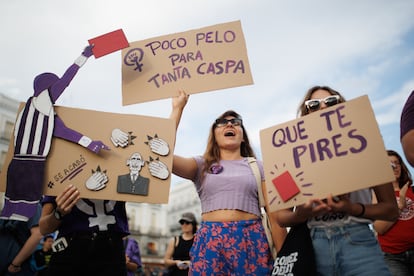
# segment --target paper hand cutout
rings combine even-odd
[[[168,178],[169,174],[168,167],[162,162],[157,158],[155,160],[150,157],[150,161],[146,161],[148,162],[148,167],[151,175],[160,179],[164,180]]]
[[[89,45],[85,47],[83,53],[82,51],[82,55],[86,56],[84,57],[88,57],[92,56],[93,53],[92,50],[94,46],[95,45]]]
[[[108,182],[108,177],[105,172],[102,172],[97,170],[89,177],[85,184],[88,189],[93,191],[97,191],[102,189],[106,187],[106,183]]]
[[[109,150],[109,147],[105,145],[102,141],[96,140],[97,141],[93,141],[86,147],[90,150],[96,153],[99,153],[101,149]]]
[[[151,151],[159,155],[164,156],[168,155],[169,151],[169,147],[166,141],[160,138],[158,138],[157,133],[154,138],[147,135],[149,141],[144,143],[150,146]]]
[[[128,146],[129,140],[129,134],[122,131],[119,129],[113,129],[111,138],[110,138],[113,144],[117,147],[119,146],[124,148],[124,147]]]

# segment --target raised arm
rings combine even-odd
[[[197,164],[194,158],[190,157],[191,158],[187,158],[176,155],[174,155],[173,158],[173,162],[172,173],[178,176],[187,179],[192,180],[194,179],[198,169]]]
[[[56,101],[64,91],[73,79],[80,67],[82,67],[90,56],[92,55],[92,51],[93,45],[90,45],[86,47],[82,53],[75,61],[66,71],[61,78],[52,85],[50,89],[50,94],[53,102],[57,102]]]
[[[193,158],[185,158],[180,156],[174,155],[173,160],[173,165],[172,172],[176,175],[190,180],[194,178],[197,171],[197,164]],[[170,119],[174,120],[176,124],[176,129],[178,129],[179,124],[184,108],[188,101],[189,95],[186,94],[184,90],[178,90],[179,95],[172,98],[172,109]]]
[[[188,101],[189,95],[184,92],[186,91],[182,90],[179,90],[179,95],[175,97],[172,98],[172,110],[170,115],[170,119],[173,119],[176,123],[176,128],[177,130],[181,119],[181,118],[184,108],[186,105]]]

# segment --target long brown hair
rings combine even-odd
[[[207,173],[211,166],[215,163],[219,163],[221,159],[220,153],[220,149],[215,138],[214,131],[216,127],[216,123],[214,122],[211,127],[210,130],[206,149],[203,156],[205,163],[204,167],[202,171],[202,177]],[[242,122],[241,127],[243,131],[243,141],[240,146],[240,152],[241,156],[246,157],[256,157],[254,152],[250,144],[248,136],[243,124]],[[217,119],[221,119],[230,116],[240,119],[243,119],[238,113],[232,110],[228,110],[218,117]]]

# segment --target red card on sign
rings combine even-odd
[[[290,199],[300,192],[300,191],[293,178],[288,171],[287,171],[272,180],[273,183],[284,203]]]
[[[120,50],[129,46],[129,44],[126,38],[122,29],[120,29],[115,31],[93,38],[88,41],[90,45],[94,44],[92,51],[96,59],[97,58],[109,54],[118,50]]]

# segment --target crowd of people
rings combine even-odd
[[[40,216],[40,207],[39,214],[32,219],[26,222],[0,219],[0,241],[2,245],[0,249],[0,275],[15,275],[36,276],[59,275],[55,271],[55,266],[61,267],[68,263],[76,267],[71,271],[76,271],[77,262],[81,258],[93,253],[103,250],[102,254],[110,255],[110,248],[104,248],[101,244],[102,242],[95,242],[93,237],[88,242],[86,238],[82,250],[76,245],[70,244],[79,249],[78,254],[82,254],[81,251],[87,252],[79,258],[78,257],[66,258],[59,257],[59,248],[60,246],[59,239],[55,239],[57,231],[50,234],[42,235],[40,231],[38,223]],[[126,236],[122,240],[122,254],[124,255],[126,276],[142,275],[143,269],[139,244],[134,238]],[[86,267],[89,261],[93,266],[93,260],[84,260],[83,263]],[[79,275],[94,275],[84,267],[84,270],[89,272]],[[99,275],[114,275],[113,270],[110,272]],[[62,265],[58,262],[63,259]],[[100,260],[97,265],[102,265]],[[65,272],[63,275],[71,275]],[[97,248],[94,248],[96,244]]]
[[[261,182],[259,186],[249,161],[256,156],[250,141],[242,116],[234,110],[227,110],[212,121],[204,153],[185,158],[174,153],[172,173],[193,182],[201,202],[201,222],[197,223],[194,213],[184,213],[180,219],[181,234],[170,239],[164,258],[164,263],[169,275],[272,275],[274,263],[262,220],[262,212],[259,198],[262,191],[266,198],[262,160],[256,160],[259,170]],[[322,198],[313,198],[304,204],[270,213],[273,242],[278,250],[282,249],[288,228],[306,224],[312,243],[317,275],[414,275],[414,190],[411,175],[401,156],[393,150],[387,151],[396,181],[336,196],[329,194]],[[13,214],[0,220],[0,275],[138,275],[143,266],[137,241],[129,237],[128,221],[124,202],[113,200],[101,200],[81,198],[78,188],[69,184],[59,196],[44,196],[36,208],[24,214],[29,220],[18,220]],[[299,118],[345,102],[344,95],[328,86],[314,86],[308,90],[299,106],[298,112]],[[414,90],[403,108],[401,119],[401,142],[405,156],[409,164],[414,166]],[[172,109],[170,117],[178,127],[190,95],[179,89],[179,95],[172,98]],[[15,203],[10,201],[7,206],[12,209]],[[270,211],[267,203],[264,210]]]

